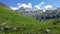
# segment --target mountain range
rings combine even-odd
[[[14,10],[18,13],[26,16],[32,17],[38,20],[45,19],[52,19],[59,18],[60,16],[60,7],[59,7],[55,9],[51,9],[53,8],[49,9],[45,10],[46,9],[39,9],[35,7],[36,8],[29,8],[21,7],[17,10]]]
[[[55,20],[51,20],[51,22],[45,22],[44,20],[43,22],[34,19],[26,16],[24,16],[25,14],[23,15],[20,13],[20,8],[19,11],[16,12],[16,11],[14,11],[12,9],[8,8],[8,6],[5,5],[5,6],[3,4],[0,4],[0,34],[60,34],[60,18],[56,18],[56,19],[54,18]],[[35,17],[39,17],[40,18],[41,17],[42,19],[51,19],[51,16],[55,16],[58,15],[59,16],[60,13],[60,8],[57,9],[55,10],[46,10],[45,12],[39,13],[39,14],[35,15]],[[46,16],[46,17],[41,17],[41,16]],[[48,15],[50,18],[47,17]],[[30,14],[28,14],[30,16]],[[25,9],[24,9],[25,12]],[[40,10],[38,11],[39,12]],[[26,12],[29,13],[29,12]],[[21,12],[23,11],[23,10]],[[32,12],[34,12],[32,11]],[[26,9],[27,10],[27,9]],[[29,10],[30,11],[30,10]],[[47,18],[46,18],[47,17]],[[47,31],[48,31],[48,32]]]

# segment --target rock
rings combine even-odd
[[[14,27],[13,26],[12,30],[16,30],[18,28]]]
[[[46,34],[52,31],[50,29],[46,29],[46,33],[45,31]]]
[[[7,26],[6,26],[2,29],[7,30],[10,28]]]
[[[8,30],[9,28],[4,27],[4,30]]]
[[[45,31],[49,32],[52,31],[48,29]]]

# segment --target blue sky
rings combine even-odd
[[[0,0],[0,2],[5,4],[10,7],[18,7],[18,4],[22,5],[22,4],[26,5],[24,4],[29,5],[29,4],[33,6],[31,7],[36,7],[37,6],[43,8],[45,7],[45,9],[48,5],[48,7],[51,6],[49,7],[53,6],[51,7],[55,8],[60,6],[60,0]]]

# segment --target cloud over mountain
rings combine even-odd
[[[9,7],[13,10],[16,10],[20,8],[17,7]]]
[[[44,6],[45,9],[48,10],[46,9],[51,9],[52,7],[52,5],[48,5]]]
[[[32,8],[32,4],[31,3],[25,4],[19,4],[18,2],[18,7],[23,7],[28,8]]]
[[[38,3],[40,4],[35,5],[32,7],[32,4],[30,2],[27,4],[23,3],[25,4],[17,3],[18,6],[16,7],[10,7],[11,9],[16,10],[22,7],[26,8],[34,8],[41,9],[42,7],[41,6],[46,3],[42,2]],[[45,5],[43,9],[47,9],[45,10],[50,9],[52,8],[52,5],[46,5],[46,7]]]

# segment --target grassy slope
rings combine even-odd
[[[56,25],[56,29],[55,26],[51,23],[45,23],[39,22],[30,18],[25,17],[21,15],[16,14],[16,13],[2,7],[0,7],[0,23],[3,23],[1,24],[5,23],[7,24],[0,26],[2,27],[9,26],[9,28],[14,27],[18,28],[16,29],[18,30],[8,30],[9,33],[14,34],[22,34],[23,31],[23,34],[27,34],[28,32],[32,32],[29,34],[34,34],[35,31],[35,34],[43,34],[41,33],[45,32],[46,28],[49,28],[50,29],[52,34],[60,34],[60,26],[59,28],[60,25]],[[8,31],[3,31],[1,32],[0,33],[1,34],[6,34],[4,33]]]

